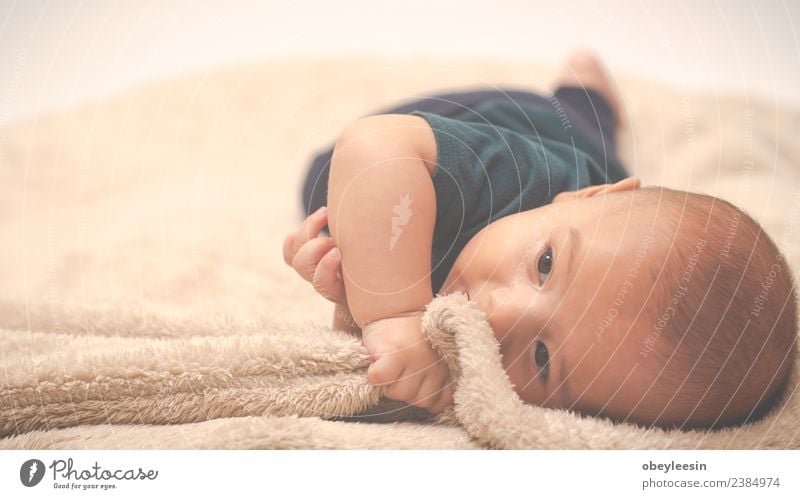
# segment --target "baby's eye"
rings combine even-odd
[[[534,348],[534,364],[541,374],[542,376],[547,377],[549,370],[549,353],[547,347],[540,341],[536,341]]]
[[[547,248],[541,255],[537,263],[537,269],[541,278],[543,283],[551,271],[553,262],[553,253],[551,248]]]

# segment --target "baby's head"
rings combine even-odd
[[[791,271],[773,242],[755,221],[728,202],[713,197],[656,187],[638,188],[638,180],[632,177],[618,183],[559,194],[550,205],[498,219],[473,237],[459,255],[442,288],[442,293],[464,291],[484,312],[499,342],[505,370],[523,401],[547,407],[571,409],[589,415],[667,427],[719,427],[754,420],[766,412],[777,399],[793,365],[797,329],[796,300]]]

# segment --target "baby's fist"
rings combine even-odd
[[[421,330],[421,313],[414,316],[385,319],[373,322],[365,327],[362,335],[366,347],[374,361],[368,369],[368,382],[374,385],[385,386],[384,393],[387,397],[425,409],[434,414],[442,411],[453,402],[453,397],[449,369],[436,351],[431,347]]]

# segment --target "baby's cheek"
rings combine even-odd
[[[537,405],[541,404],[542,398],[541,393],[536,393],[535,380],[531,380],[521,365],[521,360],[517,359],[516,362],[509,360],[510,355],[503,355],[502,358],[503,367],[513,386],[515,393],[525,402]]]

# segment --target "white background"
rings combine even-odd
[[[0,124],[17,117],[69,104],[88,97],[109,94],[143,81],[173,76],[187,70],[212,68],[220,65],[278,57],[340,53],[441,54],[456,57],[483,56],[557,62],[571,47],[587,45],[596,49],[613,69],[631,71],[677,84],[723,91],[743,91],[755,96],[800,104],[800,47],[797,30],[800,25],[800,2],[777,0],[752,2],[744,0],[724,1],[580,0],[404,1],[338,0],[199,2],[195,1],[31,0],[0,0]]]
[[[681,450],[575,451],[560,450],[538,451],[338,451],[334,450],[284,451],[37,451],[0,452],[0,496],[5,497],[101,497],[112,499],[151,497],[287,497],[366,498],[451,497],[507,498],[636,497],[667,498],[681,497],[718,498],[755,497],[782,498],[799,496],[796,474],[798,451],[737,451]],[[74,459],[73,471],[93,473],[92,467],[96,462],[102,470],[156,470],[159,476],[153,481],[77,480],[54,479],[49,468],[39,485],[28,489],[20,483],[20,466],[30,458],[41,459],[48,468],[53,460]],[[730,477],[779,478],[780,487],[762,488],[643,488],[643,480],[726,480]],[[643,471],[642,466],[651,463],[667,465],[673,461],[683,464],[705,463],[706,471]],[[118,489],[104,491],[53,489],[56,483],[115,483]]]

